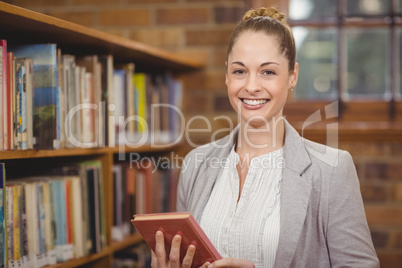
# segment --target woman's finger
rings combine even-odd
[[[166,254],[164,242],[164,237],[162,232],[161,231],[157,231],[155,235],[156,244],[155,247],[155,254],[157,262],[157,267],[165,267],[166,265]]]
[[[171,248],[169,255],[170,267],[180,267],[180,252],[181,240],[181,236],[179,235],[175,235],[173,238]]]
[[[195,253],[196,249],[194,245],[190,245],[187,250],[185,257],[183,259],[182,266],[183,268],[187,268],[191,267],[192,263]]]
[[[157,262],[157,258],[155,253],[152,249],[151,251],[151,268],[156,268],[158,267]]]

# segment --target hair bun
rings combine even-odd
[[[255,10],[255,9],[250,10],[246,12],[242,19],[243,22],[255,17],[270,17],[280,21],[286,25],[287,25],[286,18],[285,20],[285,15],[274,7],[270,7],[264,8],[266,7],[262,7],[260,8]]]

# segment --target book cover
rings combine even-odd
[[[118,145],[122,135],[124,135],[125,125],[124,125],[126,105],[125,99],[126,99],[125,91],[126,75],[126,70],[122,69],[120,70],[114,70],[113,76],[114,86],[113,99],[113,103],[115,108],[113,117],[111,117],[115,119],[114,125],[115,123],[115,144]],[[124,141],[124,139],[121,140]]]
[[[87,55],[89,56],[80,57],[76,58],[76,65],[86,68],[87,73],[91,73],[91,93],[92,99],[91,103],[94,104],[95,109],[90,109],[93,114],[92,120],[94,145],[92,147],[103,145],[103,135],[100,136],[100,125],[102,124],[100,121],[101,118],[99,114],[99,106],[101,102],[102,95],[101,84],[102,84],[101,79],[101,66],[99,62],[98,55]],[[102,139],[102,142],[99,141]]]
[[[17,148],[23,150],[27,149],[27,139],[26,118],[27,114],[26,113],[26,73],[26,69],[23,60],[17,59],[16,64],[16,75],[17,93],[16,98],[17,104],[16,102],[17,112],[17,136],[18,144]]]
[[[22,59],[17,59],[17,63],[24,67],[22,75],[21,110],[22,118],[21,122],[22,128],[22,143],[21,147],[28,149],[33,149],[35,140],[33,134],[33,96],[34,92],[33,85],[33,63],[32,59],[28,58],[20,58]]]
[[[31,263],[36,267],[37,263],[37,256],[40,255],[39,251],[38,218],[38,211],[36,206],[37,202],[36,183],[31,181],[30,183],[26,183],[25,188],[25,202],[26,210],[27,238],[29,257]]]
[[[14,261],[19,261],[21,257],[20,242],[20,209],[19,204],[20,204],[19,200],[20,196],[20,185],[13,185],[12,187],[13,191],[12,196],[13,194],[13,213],[12,211],[13,217],[13,251]]]
[[[57,260],[58,261],[62,262],[67,260],[66,251],[67,239],[66,228],[67,230],[66,223],[66,206],[65,202],[66,198],[65,185],[64,181],[61,179],[55,179],[51,181],[53,190],[54,190],[53,195],[53,199],[55,202],[54,206],[54,211],[56,222],[55,245]]]
[[[101,63],[101,67],[102,97],[102,103],[105,107],[105,111],[103,111],[102,116],[104,117],[105,133],[104,132],[105,145],[108,145],[110,147],[115,147],[115,128],[114,124],[109,122],[110,117],[113,116],[113,111],[109,108],[109,104],[113,104],[114,102],[113,94],[114,90],[113,79],[113,54],[103,55],[103,56],[99,57],[99,62]]]
[[[13,47],[10,49],[18,59],[26,57],[32,58],[34,65],[34,136],[37,137],[35,149],[56,149],[60,147],[60,141],[57,136],[57,129],[58,125],[57,118],[58,92],[59,91],[58,78],[57,53],[56,44],[37,44],[33,45],[28,45]]]
[[[122,177],[123,176],[122,171],[122,165],[115,165],[112,167],[113,173],[113,194],[114,198],[113,203],[113,209],[114,213],[113,217],[112,236],[112,240],[117,241],[121,241],[124,237],[122,230],[123,216],[123,207],[124,205]]]
[[[6,253],[7,262],[9,267],[12,267],[14,263],[14,241],[13,236],[14,238],[13,225],[13,187],[7,184],[6,189],[6,224],[7,224],[6,229],[6,235],[7,239],[6,244],[7,244]]]
[[[5,107],[6,102],[6,98],[4,94],[6,94],[7,81],[7,77],[6,73],[7,69],[7,41],[3,39],[0,39],[0,94],[0,102],[1,106],[0,111],[0,150],[2,150],[6,149],[4,145],[8,142],[8,138],[7,127],[5,129],[4,127],[6,116],[6,105]],[[4,134],[6,135],[6,139],[5,140]]]
[[[5,229],[6,225],[5,218],[5,165],[4,163],[0,163],[0,267],[4,267],[6,263],[6,254],[5,254],[7,246],[6,244]]]
[[[147,75],[144,73],[136,73],[133,75],[135,96],[134,95],[135,101],[135,109],[134,113],[146,121],[147,121],[148,117],[147,112],[147,91],[146,84]],[[144,125],[137,122],[137,126],[135,127],[136,131],[140,132],[146,131],[145,127]]]
[[[7,115],[8,113],[7,120],[8,143],[8,147],[9,151],[14,149],[14,87],[15,81],[14,54],[13,52],[7,52]]]
[[[166,252],[170,252],[171,243],[173,238],[176,234],[180,234],[182,237],[180,252],[180,261],[182,262],[187,250],[188,246],[192,244],[197,248],[193,260],[192,267],[199,267],[206,262],[213,262],[222,258],[199,225],[190,213],[180,213],[176,212],[174,213],[138,214],[137,213],[131,221],[132,223],[150,247],[151,249],[155,251],[155,234],[158,230],[162,231],[164,235]]]
[[[81,197],[82,196],[81,191],[82,191],[81,186],[80,177],[76,176],[71,178],[71,182],[72,188],[71,186],[72,192],[71,190],[72,195],[73,207],[73,217],[74,227],[73,225],[74,233],[74,254],[75,258],[79,258],[85,255],[84,247],[84,243],[83,228],[84,223],[82,220],[82,211],[83,203]]]

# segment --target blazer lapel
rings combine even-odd
[[[202,162],[197,180],[196,181],[193,190],[197,190],[200,192],[197,194],[191,194],[192,198],[190,201],[190,206],[193,216],[199,223],[203,212],[212,191],[217,178],[221,171],[221,163],[216,163],[216,159],[217,160],[221,161],[229,156],[230,151],[234,144],[237,137],[239,126],[237,126],[231,133],[231,134],[213,143],[207,145],[214,147],[206,153]]]
[[[310,158],[304,146],[303,140],[294,128],[285,120],[285,145],[284,149],[285,165],[281,189],[281,197],[280,234],[278,248],[275,263],[275,267],[290,267],[297,245],[305,219],[310,197],[311,189],[311,184],[310,179],[302,175],[311,164]]]

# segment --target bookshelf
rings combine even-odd
[[[69,22],[2,2],[0,2],[0,38],[7,40],[8,45],[14,45],[44,43],[56,43],[63,53],[79,56],[89,54],[108,55],[113,54],[114,63],[119,64],[134,62],[136,70],[143,72],[170,71],[179,77],[189,72],[203,67],[203,63],[187,57],[182,56],[134,41]],[[102,164],[102,171],[104,187],[105,215],[113,215],[113,176],[112,167],[117,155],[122,148],[116,147],[106,147],[102,148],[77,148],[53,150],[36,150],[0,151],[0,162],[5,162],[7,174],[19,171],[26,164],[38,167],[51,166],[61,162],[73,162],[79,160],[99,160]],[[138,234],[134,234],[117,243],[111,240],[111,228],[113,224],[113,217],[106,216],[106,247],[100,252],[47,267],[108,267],[112,266],[113,253],[135,244],[142,240]],[[165,154],[179,149],[180,145],[161,145],[156,146],[144,145],[136,148],[124,147],[125,153]]]

